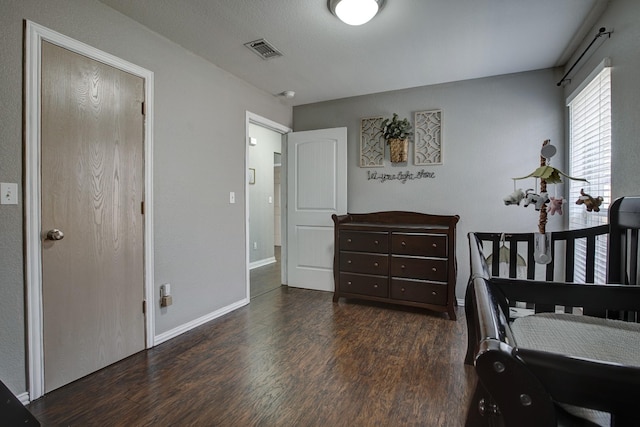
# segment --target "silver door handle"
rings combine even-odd
[[[57,229],[53,229],[49,231],[48,230],[46,237],[47,240],[53,240],[53,241],[57,240],[61,240],[64,238],[64,234],[61,230]]]

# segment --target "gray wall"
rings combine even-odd
[[[250,225],[249,230],[250,240],[250,262],[262,261],[274,257],[275,196],[274,191],[274,153],[281,153],[282,143],[282,135],[272,130],[250,123],[249,130],[249,136],[257,139],[257,146],[249,146],[249,168],[256,169],[256,179],[255,184],[249,186],[249,217]],[[256,242],[257,248],[253,248]],[[268,202],[271,196],[271,203]]]
[[[573,61],[593,39],[599,28],[604,27],[614,31],[610,38],[602,38],[594,45],[599,47],[590,50],[571,76],[571,83],[564,88],[567,96],[579,86],[598,64],[606,57],[611,58],[612,146],[612,198],[628,195],[640,195],[640,81],[640,2],[636,0],[613,0],[574,56]]]
[[[171,283],[174,304],[167,309],[156,308],[156,334],[161,334],[246,298],[245,213],[245,114],[246,110],[291,127],[292,109],[277,99],[255,88],[100,3],[93,0],[0,0],[0,118],[0,182],[19,182],[22,196],[22,119],[23,27],[25,18],[153,71],[155,75],[155,148],[154,153],[155,265],[156,295],[160,284]],[[23,202],[18,206],[0,206],[0,377],[16,395],[26,391],[25,310],[23,263]],[[229,204],[229,191],[236,192],[236,204]]]
[[[563,154],[564,142],[564,118],[563,91],[555,85],[561,75],[559,70],[543,70],[383,93],[294,107],[294,131],[344,126],[348,127],[348,211],[354,213],[388,210],[403,210],[437,214],[460,214],[457,238],[458,277],[457,296],[462,299],[468,276],[468,247],[466,234],[471,231],[496,231],[529,232],[537,231],[538,213],[532,207],[504,206],[502,198],[513,191],[512,177],[525,176],[539,166],[539,153],[543,141],[548,138]],[[391,166],[387,148],[385,168],[359,168],[359,139],[360,119],[364,117],[389,116],[394,112],[413,121],[413,111],[443,109],[443,164],[429,167],[413,166],[411,159],[406,166]],[[415,173],[422,169],[435,173],[436,178],[408,181],[404,184],[398,181],[367,181],[367,171],[393,173],[409,171]],[[562,227],[562,218],[555,216],[550,218],[548,231]],[[562,154],[553,158],[555,165],[562,165]],[[520,186],[533,187],[534,181],[521,181]],[[563,195],[563,188],[558,188],[558,195]]]

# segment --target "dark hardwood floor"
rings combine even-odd
[[[274,246],[274,255],[277,262],[250,270],[250,297],[253,298],[280,287],[282,285],[281,262],[281,246]]]
[[[137,354],[55,391],[31,403],[28,408],[46,426],[462,426],[475,382],[473,370],[463,364],[466,341],[464,310],[457,308],[458,321],[448,320],[446,314],[353,301],[333,303],[331,293],[283,287],[253,298],[250,304],[149,350]]]

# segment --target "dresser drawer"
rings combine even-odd
[[[389,271],[388,269],[389,261],[387,255],[355,252],[340,252],[340,270],[343,271],[361,273],[387,276]]]
[[[438,305],[446,305],[447,301],[447,286],[414,280],[391,279],[391,298],[401,300]]]
[[[434,234],[410,233],[393,233],[391,237],[391,253],[398,254],[439,257],[447,257],[447,236]]]
[[[400,257],[393,256],[391,259],[391,276],[446,282],[448,278],[447,264],[447,260],[443,259],[420,258]]]
[[[358,274],[340,273],[340,292],[366,295],[386,298],[388,295],[388,278],[384,276],[362,275]]]
[[[368,252],[387,253],[388,251],[388,232],[376,232],[342,231],[340,234],[340,249],[344,251],[353,251]]]

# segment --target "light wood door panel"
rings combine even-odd
[[[292,133],[288,135],[288,225],[288,286],[328,291],[333,291],[333,256],[334,240],[332,214],[345,214],[347,207],[347,128],[335,128]]]
[[[45,393],[144,349],[143,280],[143,216],[141,210],[144,189],[143,164],[144,127],[142,108],[144,97],[143,79],[49,43],[42,42],[42,115],[41,170],[42,274]],[[47,231],[59,228],[64,234],[64,239],[55,241],[45,239]]]

